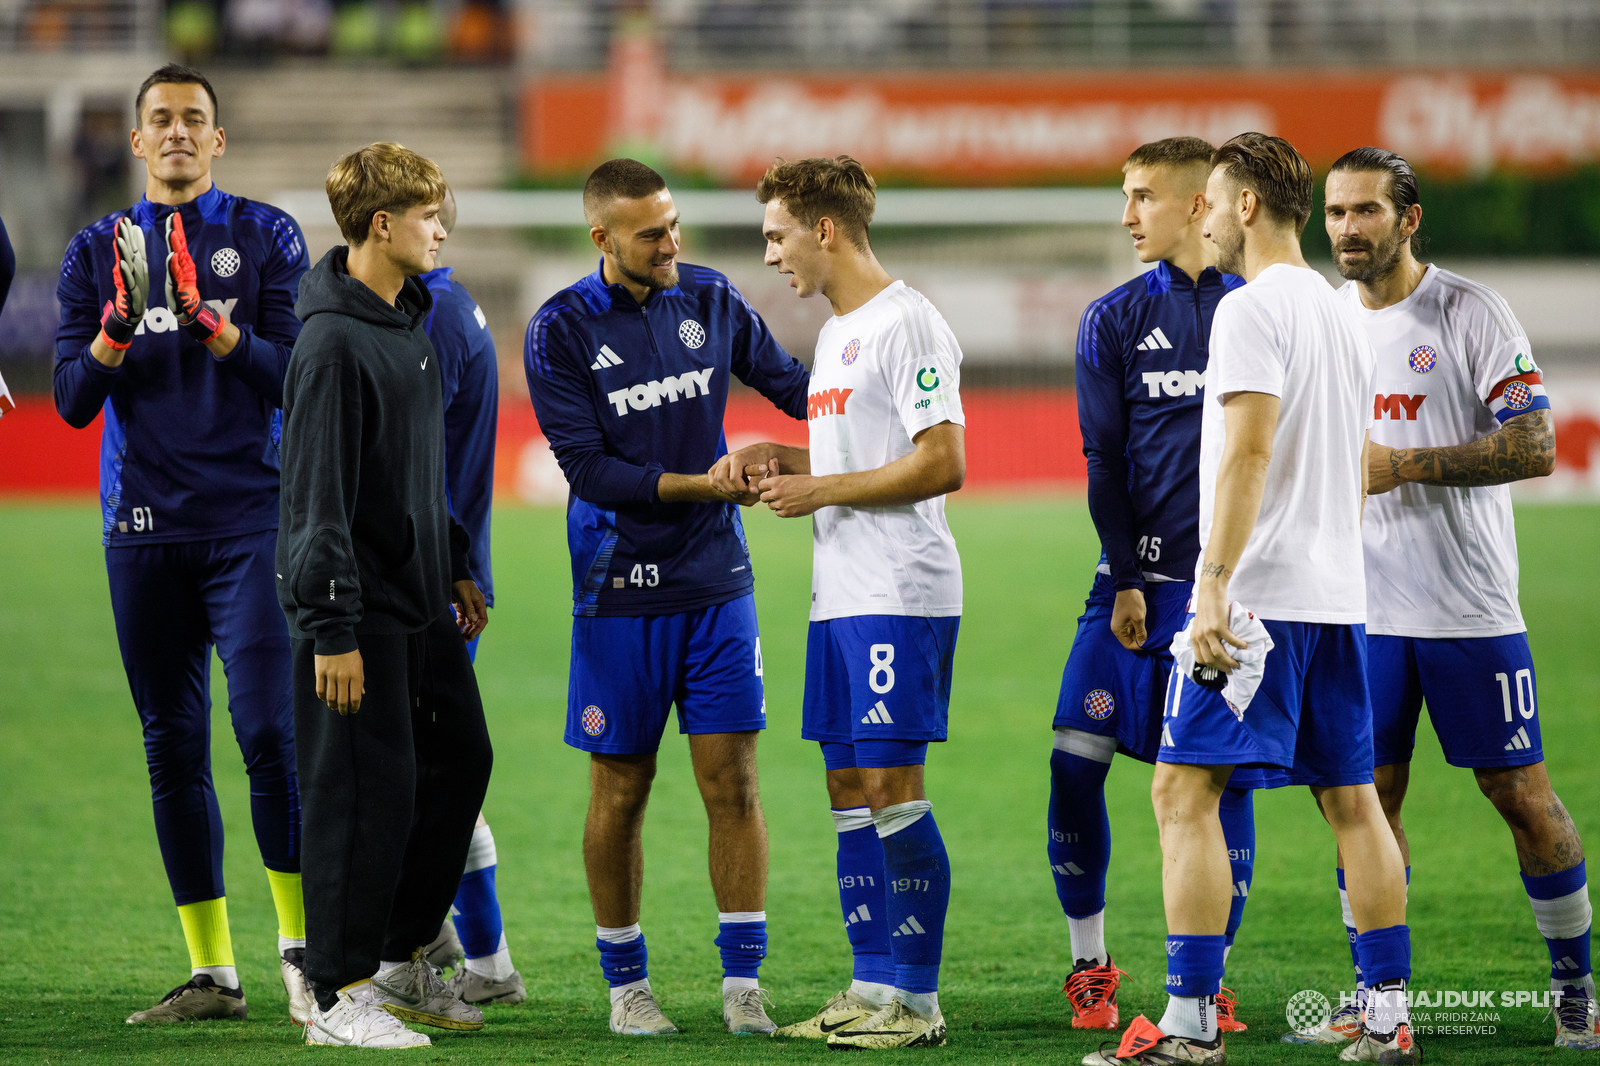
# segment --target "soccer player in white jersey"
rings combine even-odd
[[[1600,1050],[1590,952],[1591,913],[1581,841],[1573,820],[1552,789],[1543,759],[1533,662],[1517,597],[1518,563],[1509,482],[1550,474],[1556,447],[1549,403],[1526,334],[1503,299],[1489,288],[1416,259],[1415,246],[1422,217],[1415,175],[1402,156],[1367,146],[1337,160],[1326,183],[1325,222],[1339,273],[1350,281],[1339,291],[1364,326],[1376,352],[1369,493],[1363,526],[1368,597],[1368,674],[1373,706],[1376,788],[1403,856],[1410,857],[1401,817],[1419,714],[1424,701],[1449,764],[1468,768],[1510,828],[1525,888],[1550,955],[1552,991],[1563,994],[1557,1016],[1556,1046]]]
[[[1200,452],[1200,555],[1191,624],[1174,638],[1175,657],[1152,791],[1162,845],[1169,1003],[1158,1028],[1141,1016],[1129,1027],[1117,1049],[1088,1056],[1085,1063],[1154,1062],[1224,1063],[1225,1051],[1215,1012],[1230,904],[1229,861],[1218,813],[1219,798],[1234,766],[1278,767],[1282,783],[1309,785],[1345,856],[1361,961],[1372,988],[1363,1032],[1340,1056],[1355,1061],[1421,1062],[1407,1023],[1404,988],[1411,967],[1403,863],[1373,786],[1372,723],[1366,676],[1366,601],[1360,523],[1364,481],[1363,451],[1374,358],[1371,345],[1336,291],[1303,261],[1298,240],[1309,217],[1313,188],[1310,166],[1286,140],[1247,132],[1218,148],[1207,187],[1206,235],[1217,244],[1219,269],[1249,282],[1222,297],[1213,319]]]
[[[762,500],[782,517],[814,516],[814,564],[802,737],[820,742],[838,843],[838,886],[855,964],[852,983],[809,1020],[780,1030],[777,1035],[828,1039],[829,1047],[873,1049],[943,1045],[947,1029],[936,997],[951,868],[922,783],[928,743],[946,740],[953,656],[962,606],[961,561],[944,515],[944,494],[959,488],[965,476],[964,421],[958,392],[960,349],[944,319],[923,296],[886,273],[867,242],[876,197],[873,179],[854,159],[844,156],[778,163],[759,182],[769,263],[787,276],[801,297],[823,294],[834,312],[818,336],[809,391],[810,450],[761,445],[742,451],[713,470],[734,488],[737,475],[757,477]]]

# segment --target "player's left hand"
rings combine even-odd
[[[712,490],[730,501],[743,506],[751,506],[758,502],[759,497],[755,489],[756,479],[748,478],[749,469],[741,451],[722,456],[707,473]]]
[[[759,482],[760,500],[781,517],[798,517],[808,515],[829,504],[825,494],[823,479],[809,475],[781,475],[777,459],[768,462],[768,476]]]
[[[457,624],[465,641],[470,641],[476,637],[486,628],[488,621],[486,601],[481,591],[473,580],[462,580],[454,583],[452,589],[452,604],[455,609]]]
[[[208,344],[222,334],[226,324],[219,314],[204,302],[197,288],[197,270],[188,248],[180,213],[175,210],[167,218],[165,234],[168,251],[165,274],[166,302],[181,327],[202,344]]]
[[[1146,626],[1147,607],[1142,590],[1133,588],[1116,592],[1113,610],[1109,625],[1119,642],[1129,651],[1138,651],[1148,638]]]
[[[1404,482],[1397,476],[1399,463],[1395,460],[1404,458],[1404,452],[1369,441],[1366,447],[1366,458],[1368,473],[1367,495],[1381,494],[1390,491]]]
[[[1196,587],[1196,613],[1189,630],[1196,663],[1229,672],[1240,665],[1228,652],[1228,646],[1243,649],[1250,646],[1234,634],[1229,627],[1230,608],[1225,585],[1202,580]]]

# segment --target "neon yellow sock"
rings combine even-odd
[[[302,874],[276,871],[268,868],[266,870],[278,919],[278,936],[293,939],[305,939],[305,920],[302,890]]]
[[[211,900],[178,906],[178,911],[193,968],[224,966],[233,966],[235,962],[227,914],[226,897],[219,897]]]

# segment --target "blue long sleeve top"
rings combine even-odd
[[[232,196],[215,187],[178,209],[144,200],[81,229],[66,248],[57,291],[62,315],[56,341],[54,396],[58,412],[72,427],[85,428],[104,410],[100,466],[103,541],[108,546],[215,539],[278,527],[280,413],[284,375],[300,323],[292,311],[300,279],[309,266],[303,235],[294,220],[276,207]],[[89,352],[105,306],[115,295],[113,233],[117,219],[129,214],[144,232],[151,283],[149,305],[121,365],[107,368]],[[166,219],[176,209],[181,213],[202,297],[242,331],[237,346],[220,361],[182,329],[165,303]]]
[[[568,531],[576,615],[658,615],[717,605],[745,595],[754,585],[738,507],[729,503],[661,503],[656,488],[663,472],[702,475],[728,450],[722,428],[731,373],[795,420],[806,419],[808,370],[780,347],[760,317],[722,274],[705,267],[680,264],[680,283],[639,303],[620,285],[607,285],[600,269],[550,298],[531,319],[525,339],[525,367],[537,419],[569,484]]]

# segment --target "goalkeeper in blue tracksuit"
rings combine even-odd
[[[147,167],[146,198],[79,231],[68,246],[61,266],[54,398],[61,417],[78,429],[104,414],[100,467],[101,525],[116,631],[133,699],[143,725],[158,841],[190,954],[191,977],[129,1023],[246,1017],[246,1003],[234,963],[222,871],[223,829],[210,769],[210,654],[215,646],[227,671],[229,712],[250,781],[252,824],[278,912],[280,966],[296,1021],[309,1017],[311,999],[304,979],[298,800],[287,628],[276,598],[273,563],[279,512],[279,413],[285,369],[300,325],[291,309],[309,258],[296,222],[276,208],[229,195],[212,184],[211,165],[226,147],[214,92],[199,71],[170,64],[149,77],[138,93],[133,147]]]

